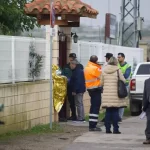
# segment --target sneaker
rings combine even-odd
[[[84,118],[83,120],[75,120],[72,122],[82,123],[86,122]]]
[[[103,131],[101,130],[103,129],[99,128],[95,127],[97,128],[89,128],[89,131],[94,132],[98,131],[99,132]]]

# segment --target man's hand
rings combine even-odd
[[[74,92],[72,92],[72,95],[75,96],[77,94]]]

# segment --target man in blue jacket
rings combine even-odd
[[[77,57],[75,53],[70,53],[69,56],[69,63],[65,65],[62,71],[62,75],[66,76],[68,80],[67,89],[67,95],[70,106],[71,112],[71,117],[68,118],[68,120],[76,121],[74,120],[78,119],[76,117],[76,112],[75,103],[74,96],[72,94],[70,82],[70,79],[72,75],[72,69],[70,67],[70,62],[74,60],[75,60],[77,61]],[[79,63],[78,62],[77,67],[83,70],[83,65]]]
[[[72,70],[72,75],[70,81],[70,85],[72,93],[72,94],[74,97],[75,101],[75,105],[77,109],[77,121],[81,121],[80,122],[84,121],[84,116],[85,118],[84,113],[83,99],[83,95],[85,91],[86,87],[85,89],[85,81],[84,74],[83,70],[79,67],[78,66],[78,61],[76,60],[74,60],[70,62],[70,67]]]
[[[143,100],[143,111],[146,112],[147,122],[145,133],[146,137],[146,141],[142,143],[145,144],[150,144],[150,78],[146,80],[145,81],[144,85]]]

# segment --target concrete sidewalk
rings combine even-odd
[[[123,133],[119,135],[109,134],[105,134],[105,128],[103,127],[102,126],[103,132],[97,133],[99,132],[90,132],[86,133],[80,137],[79,137],[70,145],[64,149],[62,150],[150,150],[150,145],[146,145],[146,146],[142,144],[145,139],[144,131],[145,129],[146,123],[146,119],[144,120],[140,120],[139,117],[133,117],[135,118],[130,118],[126,120],[125,119],[121,125],[120,123],[120,131]]]

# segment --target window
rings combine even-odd
[[[140,65],[140,66],[137,72],[137,75],[150,75],[150,64],[144,64]]]

